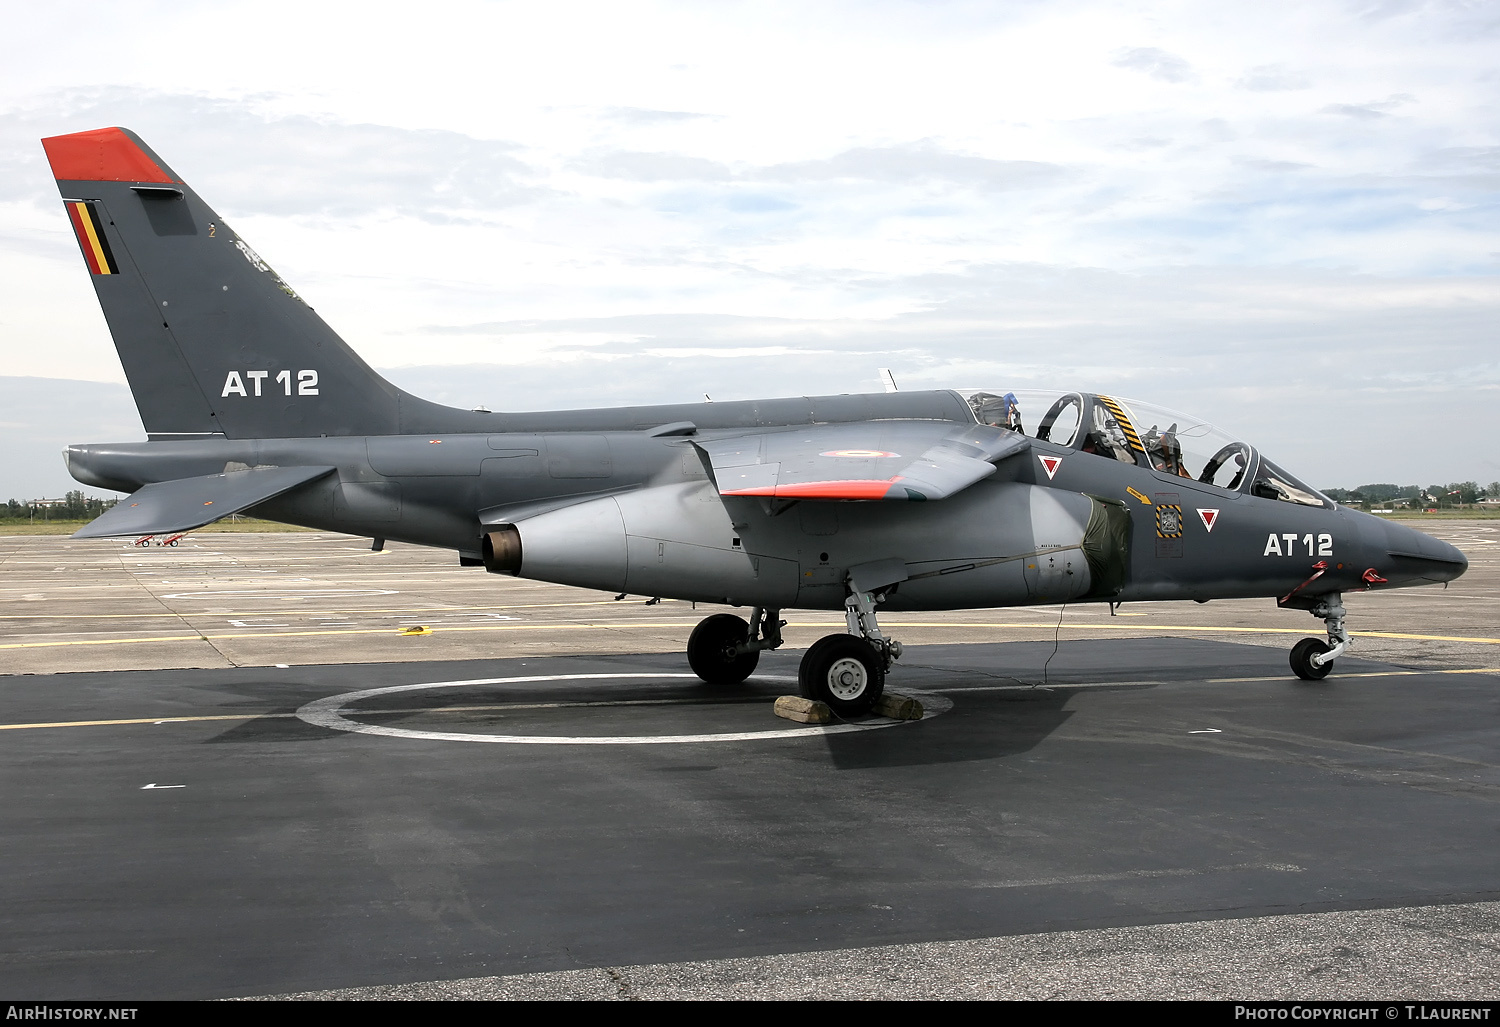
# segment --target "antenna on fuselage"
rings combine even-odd
[[[898,392],[898,388],[891,371],[889,368],[878,368],[879,372],[885,392],[890,393]]]

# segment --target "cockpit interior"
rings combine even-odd
[[[1258,453],[1257,449],[1205,421],[1154,404],[1082,392],[1061,393],[1033,390],[961,389],[978,422],[1026,434],[1034,439],[1099,457],[1149,468],[1161,476],[1187,479],[1232,493],[1245,493],[1272,500],[1306,506],[1333,507],[1333,502]]]

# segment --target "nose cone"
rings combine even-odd
[[[1387,521],[1383,523],[1387,555],[1393,573],[1383,575],[1390,579],[1392,584],[1397,583],[1398,575],[1402,584],[1419,584],[1443,582],[1455,579],[1467,571],[1468,561],[1464,554],[1453,545],[1398,523]]]

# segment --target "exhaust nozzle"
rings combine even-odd
[[[482,542],[482,558],[486,570],[491,573],[514,575],[518,573],[521,565],[522,551],[520,533],[514,525],[504,525],[484,535]]]

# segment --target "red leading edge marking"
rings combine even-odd
[[[727,496],[752,496],[781,498],[838,499],[882,499],[902,476],[883,480],[851,480],[796,483],[725,491],[720,494]]]
[[[116,181],[170,183],[175,181],[118,127],[45,138],[41,140],[56,179],[63,181]]]

